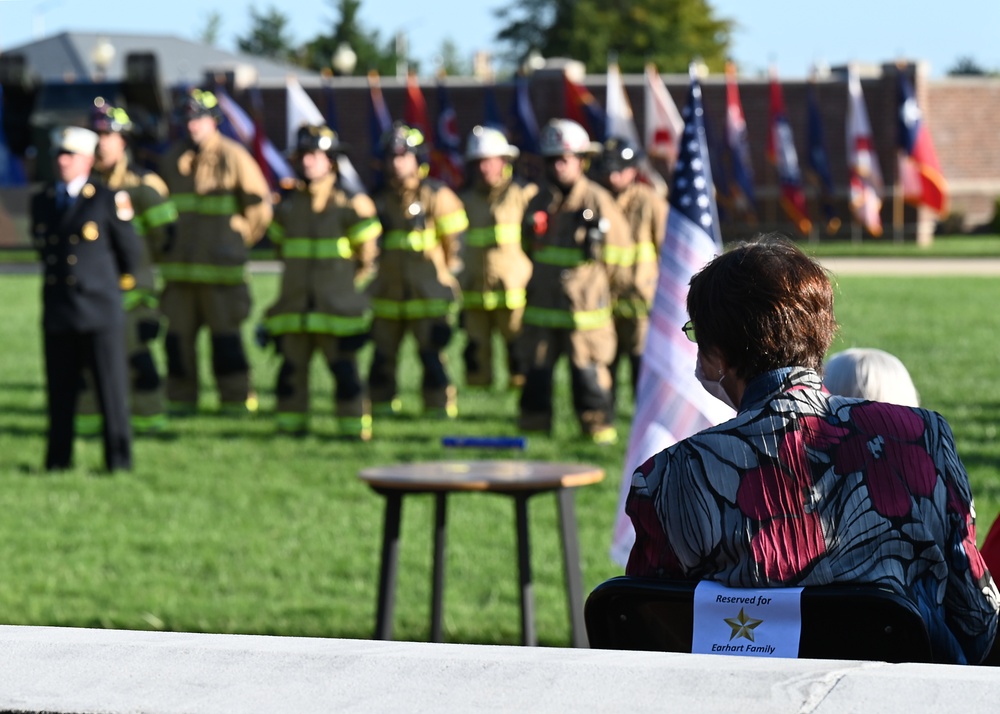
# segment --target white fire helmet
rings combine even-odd
[[[512,160],[517,158],[520,150],[510,144],[502,132],[493,128],[478,125],[473,128],[468,137],[466,145],[465,160],[469,162],[494,157],[501,157]]]
[[[543,127],[540,137],[540,149],[542,156],[547,157],[561,156],[566,154],[589,155],[597,153],[601,146],[592,142],[586,130],[578,123],[569,119],[552,119]]]

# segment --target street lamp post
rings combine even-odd
[[[106,78],[106,74],[115,56],[116,51],[112,43],[106,38],[99,39],[92,52],[91,59],[95,68],[95,80],[102,81]]]
[[[340,42],[337,47],[331,58],[331,65],[336,73],[340,76],[349,76],[353,74],[357,64],[357,55],[347,42]]]

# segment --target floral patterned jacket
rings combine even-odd
[[[839,583],[876,583],[909,598],[925,617],[937,661],[961,663],[982,661],[994,641],[1000,595],[976,548],[974,509],[967,475],[957,454],[948,422],[933,411],[829,395],[815,370],[788,368],[763,374],[749,382],[736,418],[705,430],[653,456],[634,473],[626,508],[637,534],[626,571],[630,575],[717,581],[729,587],[806,586]]]

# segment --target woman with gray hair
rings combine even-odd
[[[896,356],[877,348],[849,348],[830,357],[825,364],[824,385],[832,394],[913,407],[919,407],[919,395],[905,366]]]

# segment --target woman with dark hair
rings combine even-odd
[[[926,410],[830,395],[822,386],[820,371],[836,329],[831,284],[823,268],[783,237],[771,235],[738,245],[715,259],[692,278],[686,304],[691,320],[682,328],[698,346],[697,375],[707,391],[737,408],[736,418],[687,438],[650,458],[634,474],[626,509],[637,533],[626,571],[630,575],[714,581],[729,587],[791,587],[849,583],[882,585],[912,600],[926,621],[937,661],[980,663],[992,644],[997,627],[998,591],[976,548],[973,505],[967,475],[956,452],[950,427],[939,414]]]

